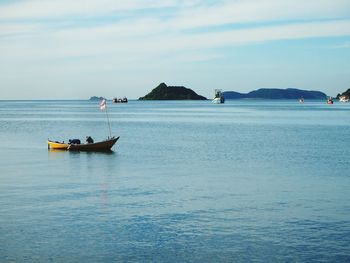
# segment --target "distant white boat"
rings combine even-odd
[[[216,104],[220,104],[225,102],[225,99],[223,95],[222,94],[222,90],[220,89],[215,89],[215,96],[213,100],[211,101]]]
[[[343,95],[345,96],[340,96],[339,99],[340,102],[348,102],[349,100],[349,96]]]

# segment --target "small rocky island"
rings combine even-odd
[[[192,90],[182,86],[168,86],[164,83],[161,83],[149,93],[143,97],[140,97],[139,100],[206,100],[208,99],[198,94]]]
[[[286,89],[270,88],[264,88],[256,90],[247,93],[241,93],[233,91],[227,91],[223,92],[225,99],[298,99],[302,98],[307,99],[326,99],[327,95],[325,93],[318,91],[313,91],[303,90],[291,88]]]
[[[104,99],[106,98],[102,97],[92,96],[92,98],[91,96],[89,100],[92,101],[99,101]]]

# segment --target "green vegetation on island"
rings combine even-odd
[[[139,100],[206,100],[206,98],[198,94],[192,90],[182,86],[168,86],[164,83],[161,83],[149,93],[143,97],[140,97]]]
[[[307,99],[325,99],[328,97],[325,93],[318,91],[313,91],[303,90],[291,88],[286,89],[270,88],[264,88],[256,90],[247,93],[241,93],[233,91],[227,91],[223,92],[225,99],[298,99],[302,98]]]
[[[338,99],[342,96],[345,96],[350,97],[350,87],[348,90],[340,94],[338,94],[336,98]]]

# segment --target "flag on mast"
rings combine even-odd
[[[106,100],[104,99],[100,102],[100,106],[99,104],[101,110],[105,110],[106,108]]]
[[[107,106],[106,103],[107,105],[106,99],[103,99],[100,103],[99,105],[101,110],[105,110],[108,123],[109,130],[110,136],[111,137],[112,137],[111,133],[111,129],[109,119],[107,110]]]

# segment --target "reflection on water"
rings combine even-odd
[[[48,150],[49,154],[52,154],[54,156],[55,153],[60,153],[79,154],[96,155],[100,154],[103,155],[111,155],[115,154],[115,152],[114,150],[98,151],[71,151],[63,149],[55,149],[49,148]]]

